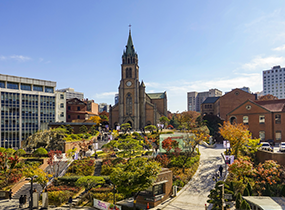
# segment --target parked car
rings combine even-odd
[[[261,145],[260,149],[263,150],[265,150],[273,152],[273,149],[268,142],[261,142],[260,145]]]
[[[272,147],[275,146],[275,143],[273,139],[269,139],[265,141],[268,142]]]
[[[284,152],[285,150],[285,142],[281,142],[279,145],[279,150],[280,152]]]

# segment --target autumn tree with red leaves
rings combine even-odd
[[[18,163],[19,163],[19,159],[17,155],[16,155],[13,157],[9,157],[7,153],[4,153],[0,152],[0,173],[4,175],[5,178],[3,183],[6,187],[8,185],[11,174],[16,170],[15,168]]]

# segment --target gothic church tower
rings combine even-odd
[[[133,129],[139,129],[140,125],[139,126],[140,121],[139,112],[139,88],[140,84],[139,79],[139,75],[138,56],[135,50],[133,43],[131,34],[131,30],[130,30],[127,44],[122,56],[121,73],[121,77],[119,89],[119,123],[121,124],[126,123],[130,123]]]

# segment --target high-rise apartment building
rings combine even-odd
[[[188,111],[193,111],[200,112],[201,108],[201,104],[204,102],[207,97],[215,97],[222,96],[222,91],[221,91],[217,89],[210,89],[209,91],[203,92],[198,92],[192,91],[194,92],[188,92],[187,95],[187,105]]]
[[[56,95],[59,93],[55,93],[56,82],[36,79],[13,76],[0,74],[1,114],[0,113],[1,122],[0,147],[21,148],[21,141],[25,139],[32,134],[44,128],[49,122],[62,121],[66,116],[61,117],[65,112],[61,112],[60,104],[57,104],[57,97],[63,97],[65,96]]]
[[[273,68],[272,69],[263,71],[263,94],[265,95],[270,94],[275,96],[279,98],[277,99],[281,99],[285,98],[285,68],[281,68],[280,66],[273,66]]]
[[[76,98],[80,100],[83,100],[84,98],[84,93],[79,92],[75,92],[73,88],[66,88],[57,90],[59,92],[65,92],[66,94],[66,99],[69,99]]]

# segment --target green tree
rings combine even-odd
[[[250,196],[252,196],[253,195],[252,188],[249,182],[247,183],[247,187],[246,187],[248,190]]]
[[[48,154],[47,150],[43,148],[40,148],[36,149],[33,153],[33,155],[37,156],[41,156],[46,155]]]
[[[0,152],[4,153],[6,150],[4,147],[0,147]]]
[[[65,124],[65,129],[67,130],[67,134],[72,134],[74,131],[71,125],[67,124],[66,126]]]
[[[243,200],[240,207],[241,210],[250,210],[251,209],[249,204],[244,200]]]
[[[152,134],[154,130],[157,130],[157,127],[154,125],[147,125],[149,126],[145,126],[144,130],[149,131],[150,131]]]
[[[242,197],[241,193],[238,193],[236,198],[235,203],[236,209],[240,209],[242,201]]]
[[[178,123],[176,116],[173,114],[171,119],[169,123],[171,125],[175,128],[177,129],[179,125],[179,121]]]
[[[129,195],[134,193],[134,201],[141,191],[145,190],[153,184],[157,177],[160,171],[159,163],[149,160],[146,158],[135,158],[130,160],[125,164],[118,164],[110,175],[110,179],[117,187],[118,191],[125,195]],[[134,209],[136,209],[136,202],[134,202]]]
[[[181,113],[182,118],[182,122],[187,126],[185,127],[189,130],[193,130],[192,129],[197,127],[197,123],[196,121],[197,117],[201,114],[200,113],[193,111],[186,111]]]
[[[248,188],[245,188],[243,194],[243,196],[250,196],[250,194]]]
[[[18,149],[15,153],[16,154],[20,157],[26,154],[26,151],[22,149]]]
[[[159,122],[160,120],[160,124],[161,122],[164,126],[165,129],[167,125],[170,121],[166,116],[162,116],[161,118],[160,116]]]
[[[92,188],[97,187],[95,186],[103,184],[105,183],[105,179],[103,177],[97,176],[84,176],[80,178],[76,181],[75,185],[80,187],[84,187],[86,190],[90,190]]]
[[[87,133],[88,132],[88,128],[84,125],[83,125],[79,128],[79,132],[82,133]]]
[[[96,136],[99,132],[99,130],[98,132],[95,126],[91,126],[93,127],[90,127],[89,132],[90,130],[90,134],[93,136]]]
[[[13,156],[15,153],[17,151],[11,148],[7,148],[5,152],[9,157]]]
[[[231,190],[230,192],[230,187],[222,181],[218,181],[215,186],[215,188],[211,190],[209,195],[208,196],[210,199],[206,202],[213,204],[212,210],[220,210],[222,206],[222,189],[221,185],[224,185],[224,193],[229,194],[234,194]],[[227,201],[227,199],[224,200]]]
[[[34,178],[34,182],[36,182],[41,185],[41,186],[44,190],[49,180],[48,178],[52,177],[52,175],[47,174],[45,171],[35,166],[29,166],[31,167],[27,167],[24,171],[23,174],[25,177],[29,177],[30,178],[36,176],[38,177]]]
[[[130,123],[124,123],[123,125],[122,123],[120,127],[121,129],[125,134],[130,128],[131,130],[131,126]]]

